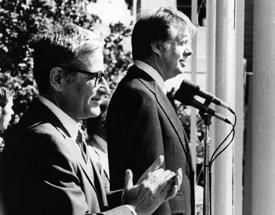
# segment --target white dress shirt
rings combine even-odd
[[[79,124],[68,115],[64,112],[62,110],[49,100],[44,97],[40,95],[39,94],[38,98],[41,102],[49,108],[57,117],[61,122],[65,128],[66,128],[73,139],[76,140],[77,134],[78,134]]]
[[[153,78],[160,87],[166,96],[167,92],[167,91],[164,80],[163,79],[161,76],[154,68],[147,64],[141,61],[137,60],[135,60],[134,63],[134,65],[145,72]]]

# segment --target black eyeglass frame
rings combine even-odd
[[[84,70],[73,67],[65,66],[58,66],[58,67],[66,69],[70,71],[72,71],[72,70],[77,72],[80,73],[87,75],[91,78],[88,79],[95,79],[95,85],[97,85],[98,81],[102,79],[103,77],[106,81],[109,75],[110,74],[106,71],[102,72],[98,72],[94,73]]]

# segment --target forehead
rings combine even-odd
[[[79,69],[81,69],[89,71],[92,73],[94,72],[98,72],[104,70],[104,67],[103,54],[101,49],[97,49],[92,52],[84,52],[80,53],[78,57],[79,65]]]
[[[169,29],[170,35],[170,39],[174,40],[178,40],[179,41],[186,38],[190,39],[191,37],[190,31],[187,27],[183,27],[180,25],[172,25],[172,27],[171,25]]]

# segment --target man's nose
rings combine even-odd
[[[103,94],[110,94],[111,92],[108,84],[106,79],[103,77],[100,79],[99,86],[99,87],[98,91]]]
[[[185,50],[184,54],[188,56],[192,55],[193,51],[190,45],[188,45]]]

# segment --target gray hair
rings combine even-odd
[[[79,55],[85,53],[92,53],[99,49],[103,49],[104,44],[102,39],[98,35],[91,31],[90,31],[71,23],[70,23],[63,26],[57,25],[47,28],[41,29],[34,38],[34,76],[38,86],[39,92],[43,94],[43,93],[47,91],[50,85],[49,82],[49,74],[52,68],[58,66],[77,67],[80,62]]]

